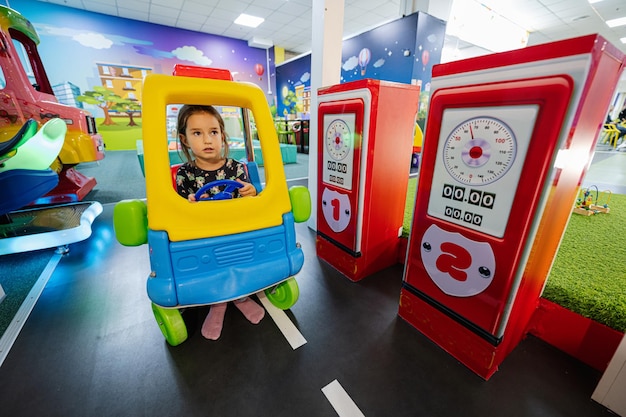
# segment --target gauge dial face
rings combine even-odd
[[[348,154],[352,147],[352,133],[350,128],[344,120],[340,119],[334,119],[329,125],[325,133],[325,142],[328,153],[334,160],[343,160]]]
[[[464,121],[451,131],[445,141],[443,152],[443,161],[446,169],[452,177],[463,184],[482,185],[489,184],[501,178],[509,169],[514,162],[517,151],[517,145],[515,135],[508,125],[499,119],[490,117],[476,117]]]

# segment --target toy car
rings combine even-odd
[[[298,273],[304,262],[303,252],[296,240],[294,223],[306,221],[310,215],[311,206],[308,188],[300,186],[287,187],[278,140],[266,99],[261,89],[254,84],[234,82],[228,71],[193,67],[176,68],[175,76],[152,74],[145,78],[143,97],[143,140],[147,200],[126,200],[118,203],[114,210],[114,226],[117,240],[124,245],[135,246],[148,243],[151,269],[147,283],[147,290],[155,317],[167,342],[174,347],[187,339],[187,330],[180,312],[182,308],[225,302],[263,291],[273,304],[282,309],[288,309],[295,304],[299,295],[298,285],[293,276]],[[251,181],[259,193],[253,197],[191,203],[173,188],[167,138],[166,106],[180,103],[199,104],[240,108],[245,123],[252,114],[256,124],[264,162],[266,184],[263,190],[251,154],[247,165]],[[252,140],[247,128],[245,141]],[[220,219],[215,221],[201,219]]]

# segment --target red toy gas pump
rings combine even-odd
[[[332,265],[350,279],[356,281],[397,262],[398,257],[399,237],[402,227],[411,159],[411,150],[419,97],[419,87],[415,86],[369,79],[365,79],[320,89],[318,104],[319,134],[317,252],[318,256]]]
[[[598,35],[584,37],[436,66],[433,70],[432,92],[414,214],[399,310],[399,315],[483,378],[488,379],[525,334],[527,325],[535,309],[567,222],[582,178],[590,161],[606,109],[626,60],[623,54]]]

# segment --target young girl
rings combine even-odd
[[[242,188],[235,190],[234,197],[256,196],[256,190],[253,185],[249,183],[243,164],[228,157],[228,143],[223,119],[217,110],[211,106],[199,105],[185,105],[179,110],[177,131],[180,147],[187,161],[178,170],[176,176],[177,192],[191,202],[196,202],[195,194],[203,185],[216,180],[227,179],[235,180],[243,184]],[[206,339],[217,340],[220,336],[227,303],[213,304],[203,324],[201,333]],[[250,322],[257,325],[264,316],[265,310],[251,299],[247,297],[234,301],[236,306]],[[202,198],[222,192],[224,187],[212,187]]]
[[[228,157],[228,144],[222,117],[213,106],[185,105],[180,109],[178,116],[178,137],[182,151],[187,162],[178,169],[176,181],[178,193],[191,201],[195,201],[195,194],[203,185],[213,181],[225,179],[235,180],[243,184],[242,188],[235,190],[234,196],[256,196],[256,190],[248,180],[243,164]],[[223,187],[215,187],[208,191],[208,197],[223,191]]]

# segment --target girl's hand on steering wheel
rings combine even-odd
[[[197,202],[198,200],[196,198],[194,193],[188,195],[188,201],[193,202]],[[209,196],[206,193],[202,195],[201,198],[205,198]]]
[[[249,196],[255,196],[257,193],[255,188],[251,183],[245,182],[238,178],[235,180],[243,185],[243,187],[239,189],[239,192],[240,196],[244,197]]]

